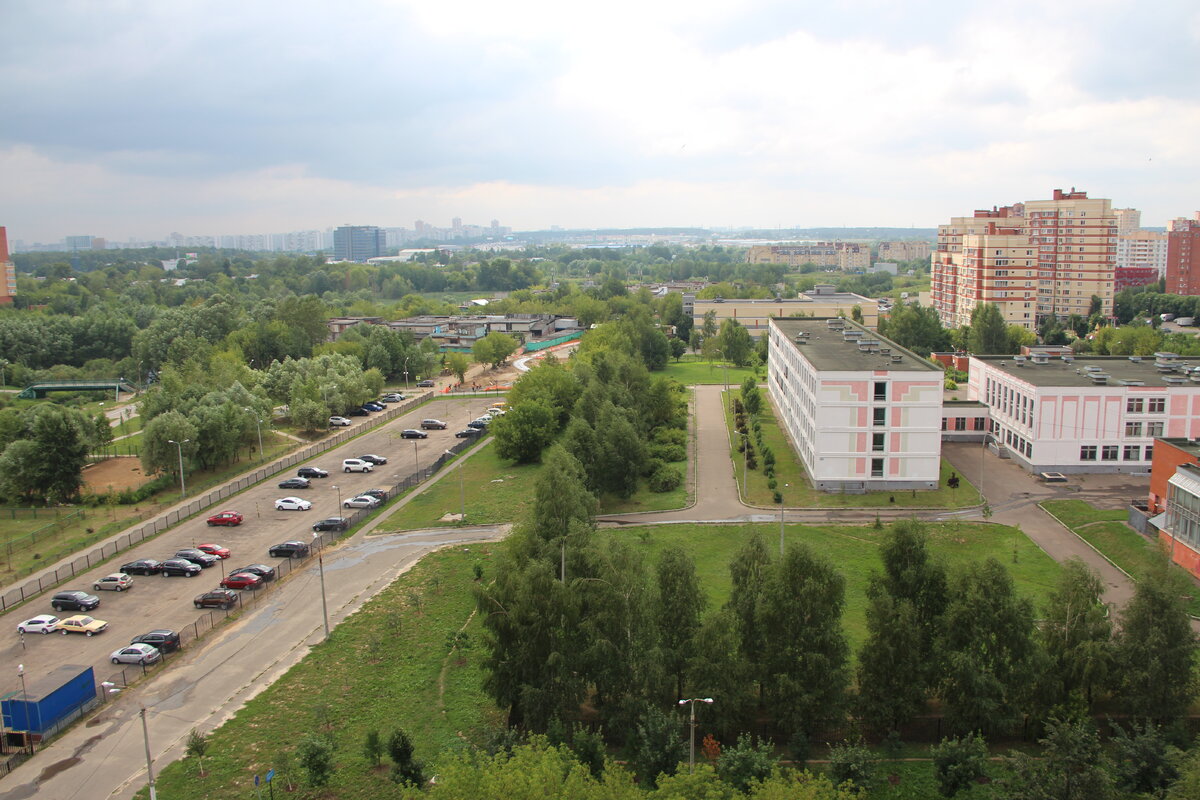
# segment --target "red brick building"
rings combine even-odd
[[[1200,218],[1192,220],[1182,219],[1174,221],[1168,235],[1166,279],[1166,292],[1178,295],[1200,295]]]
[[[11,305],[16,292],[16,286],[15,267],[10,260],[5,227],[0,226],[0,305]]]

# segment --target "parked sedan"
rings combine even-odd
[[[256,589],[262,586],[264,582],[261,576],[248,572],[242,572],[238,573],[233,573],[220,582],[220,587],[228,589]]]
[[[417,387],[422,388],[426,388],[433,387],[436,383],[431,379],[423,379],[416,384]]]
[[[403,394],[395,393],[390,393],[382,396],[380,400],[381,402],[394,403],[402,402],[405,398]]]
[[[276,511],[291,510],[297,510],[306,511],[311,509],[312,505],[310,502],[296,497],[285,497],[275,501],[274,506]]]
[[[385,410],[384,405],[373,401],[365,402],[362,407],[368,410],[368,411],[377,412]]]
[[[443,430],[447,428],[447,423],[437,419],[424,419],[420,424],[421,429],[426,430],[434,429]]]
[[[350,417],[369,416],[370,412],[364,408],[354,408],[345,412],[345,416]]]
[[[483,430],[479,428],[470,427],[455,433],[455,438],[471,438],[482,435]]]
[[[209,543],[203,543],[196,546],[196,549],[223,560],[229,558],[231,554],[231,549],[217,544]]]
[[[185,559],[170,559],[161,563],[160,573],[163,577],[178,576],[193,577],[201,572],[202,568],[197,564]]]
[[[401,439],[426,439],[429,435],[421,430],[411,429],[404,429],[401,433]]]
[[[47,634],[57,630],[60,621],[58,617],[47,614],[33,617],[22,622],[17,625],[17,629],[19,633],[36,633]]]
[[[108,627],[108,622],[84,615],[78,615],[62,619],[58,625],[58,630],[64,635],[71,633],[82,633],[89,637],[97,633],[103,632]]]
[[[294,477],[283,480],[277,486],[282,489],[307,489],[312,485],[308,479],[300,477]]]
[[[312,528],[314,532],[333,531],[342,531],[347,529],[349,522],[346,518],[340,517],[332,517],[321,520],[314,524]]]
[[[88,594],[82,591],[66,591],[57,593],[52,597],[51,604],[52,608],[57,611],[69,610],[74,611],[86,611],[94,609],[100,605],[100,600],[98,596]]]
[[[179,649],[181,642],[179,633],[168,629],[156,629],[131,639],[131,644],[143,643],[154,647],[163,653],[172,652]]]
[[[273,546],[269,548],[269,555],[272,557],[283,557],[287,558],[308,556],[309,548],[308,544],[298,541],[288,541]]]
[[[218,557],[197,549],[183,549],[178,551],[174,554],[174,558],[187,560],[204,568],[212,567],[220,561]]]
[[[217,607],[227,609],[231,608],[238,603],[238,596],[234,591],[227,589],[215,589],[204,593],[195,597],[193,602],[196,608],[206,608]]]
[[[387,492],[384,490],[376,488],[372,488],[361,492],[358,494],[373,497],[381,501],[388,499],[387,498]]]
[[[373,454],[365,454],[358,457],[361,460],[366,461],[375,465],[382,465],[388,463],[388,458]]]
[[[476,419],[467,423],[467,427],[479,430],[481,433],[487,428],[488,422],[480,419]]]
[[[332,427],[347,427],[353,425],[352,420],[342,416],[331,416],[329,419],[329,425]]]
[[[154,559],[142,559],[125,564],[120,567],[120,572],[132,575],[152,575],[161,572],[162,568],[162,563]]]
[[[253,564],[248,566],[237,569],[231,571],[231,574],[246,572],[256,574],[263,578],[264,582],[269,582],[275,579],[276,573],[275,568],[262,564]]]
[[[132,578],[126,573],[115,573],[104,577],[95,582],[93,586],[95,591],[108,590],[121,592],[131,587],[133,584]]]
[[[113,652],[110,657],[113,664],[119,664],[123,663],[144,665],[156,663],[162,658],[160,651],[152,645],[143,643],[137,643]]]
[[[315,478],[327,478],[329,474],[327,471],[316,467],[308,466],[299,468],[298,473],[299,477],[308,479]]]
[[[374,497],[366,495],[362,495],[348,499],[343,502],[343,506],[347,508],[375,508],[382,504],[380,500]]]
[[[227,510],[209,517],[206,521],[207,525],[212,526],[236,526],[242,524],[244,518],[242,514],[236,511]]]

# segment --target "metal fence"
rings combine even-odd
[[[221,501],[270,477],[342,444],[364,432],[364,425],[353,428],[344,428],[326,438],[291,453],[225,484],[196,497],[184,504],[124,532],[114,539],[79,555],[51,571],[21,585],[8,588],[0,596],[0,613],[68,580],[100,563]],[[408,412],[426,401],[427,397],[423,395],[401,403],[388,406],[386,410],[373,415],[370,427],[389,421]],[[421,472],[431,474],[430,469]]]
[[[85,513],[81,510],[75,510],[61,515],[48,513],[43,508],[43,517],[48,518],[54,517],[54,521],[38,528],[25,535],[12,537],[4,543],[5,560],[10,569],[14,552],[24,549],[33,549],[37,544],[55,536],[75,521],[83,518]],[[35,509],[35,514],[32,518],[37,519]]]

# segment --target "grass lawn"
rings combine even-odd
[[[354,800],[394,795],[394,788],[385,772],[373,770],[360,752],[367,731],[377,729],[385,737],[398,726],[411,735],[419,756],[434,773],[439,755],[484,742],[501,719],[481,690],[483,648],[478,644],[482,625],[473,612],[473,565],[480,564],[486,581],[494,568],[493,545],[449,548],[428,556],[337,627],[333,636],[211,734],[205,759],[206,777],[200,778],[194,759],[176,761],[162,769],[157,783],[165,798],[241,798],[253,794],[253,775],[281,769],[280,749],[293,749],[305,731],[328,731],[336,738],[335,769],[330,786],[318,796],[303,790],[300,795]],[[1015,576],[1020,591],[1041,603],[1060,568],[1016,529],[986,524],[950,523],[929,526],[931,548],[951,566],[992,555],[1002,559]],[[600,535],[618,536],[652,557],[669,545],[682,544],[694,557],[712,608],[725,601],[729,591],[727,561],[754,531],[770,537],[778,531],[774,525],[722,526],[682,525],[603,531]],[[856,647],[863,637],[864,588],[869,571],[880,568],[876,547],[882,532],[870,528],[796,526],[787,528],[787,541],[806,541],[836,563],[847,579],[846,629]],[[928,761],[879,764],[880,788],[870,796],[892,800],[930,797],[931,769]],[[452,649],[451,640],[462,629],[467,647]],[[923,758],[927,752],[914,745],[903,754]],[[892,787],[884,779],[894,772],[901,780]],[[281,790],[285,775],[276,774]]]
[[[1114,563],[1138,580],[1153,570],[1165,557],[1157,542],[1141,535],[1124,523],[1128,513],[1122,510],[1099,510],[1081,500],[1045,500],[1041,506]],[[1200,616],[1200,590],[1191,579],[1179,583],[1186,586],[1191,598],[1187,609],[1193,616]],[[1171,564],[1171,570],[1178,570],[1180,575],[1187,575],[1181,568]]]
[[[535,482],[543,467],[541,463],[519,465],[498,456],[493,445],[488,444],[466,459],[461,469],[463,474],[447,474],[436,483],[423,489],[420,493],[378,526],[378,532],[413,530],[446,526],[440,520],[446,513],[457,514],[464,505],[465,496],[466,525],[482,525],[514,522],[521,518],[532,500]],[[678,489],[660,494],[651,492],[644,486],[630,498],[601,497],[601,513],[614,513],[682,508],[688,503],[686,483]],[[686,462],[676,462],[675,466],[686,471]]]
[[[767,401],[759,418],[764,443],[775,454],[775,479],[787,507],[883,507],[960,508],[978,505],[982,500],[977,490],[963,478],[959,489],[951,489],[945,484],[953,469],[944,458],[941,462],[939,488],[934,490],[868,492],[862,495],[826,493],[813,488],[775,416],[773,406]],[[773,494],[763,473],[761,453],[755,444],[759,465],[750,471],[747,483],[744,454],[737,451],[737,441],[741,436],[735,432],[731,398],[739,393],[732,391],[726,395],[725,409],[727,429],[730,440],[730,454],[743,498],[752,505],[775,506]],[[754,440],[752,431],[750,437],[752,444]]]
[[[653,374],[663,374],[676,380],[685,385],[712,384],[723,384],[727,380],[730,386],[740,386],[746,377],[757,377],[752,369],[735,367],[731,365],[724,366],[728,362],[711,362],[700,360],[698,356],[685,356],[680,362],[669,361],[665,370]]]
[[[944,560],[949,570],[994,556],[1010,570],[1020,593],[1032,599],[1039,614],[1062,569],[1017,528],[983,523],[952,522],[926,524],[931,552]],[[645,551],[652,561],[666,547],[681,546],[694,558],[700,583],[708,593],[710,610],[726,603],[731,587],[728,565],[735,552],[756,532],[763,536],[772,553],[778,554],[779,524],[723,525],[680,524],[613,529],[604,531]],[[785,528],[785,543],[804,542],[833,563],[846,580],[846,606],[843,625],[855,651],[865,638],[866,590],[871,573],[883,571],[877,547],[885,531],[869,526],[809,526],[789,523]]]

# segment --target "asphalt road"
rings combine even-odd
[[[289,540],[311,541],[311,524],[326,517],[343,515],[338,499],[346,500],[371,487],[387,488],[413,472],[415,466],[428,464],[455,442],[454,433],[480,414],[495,398],[450,398],[424,405],[306,463],[329,471],[331,477],[313,480],[308,490],[280,490],[276,483],[296,472],[285,472],[164,533],[61,588],[91,591],[94,580],[118,570],[121,565],[140,558],[166,559],[180,549],[213,542],[231,548],[232,556],[194,577],[134,576],[133,588],[121,593],[100,591],[101,605],[87,614],[110,623],[107,631],[89,638],[79,634],[17,635],[16,623],[38,614],[53,613],[62,618],[77,612],[54,612],[50,605],[50,592],[5,615],[0,630],[0,692],[21,690],[16,677],[19,663],[24,665],[27,683],[63,664],[93,665],[99,681],[121,669],[108,660],[111,653],[138,635],[157,628],[184,629],[205,613],[193,607],[193,597],[218,585],[226,570],[253,563],[278,564],[266,554],[270,545]],[[388,458],[388,464],[375,467],[372,473],[341,473],[341,460],[369,452]],[[400,439],[402,429],[419,427],[420,420],[435,417],[449,423],[446,430],[431,430],[427,439]],[[222,509],[240,510],[246,522],[236,527],[207,527],[205,517]],[[273,502],[283,496],[299,496],[314,503],[310,511],[274,511]]]

